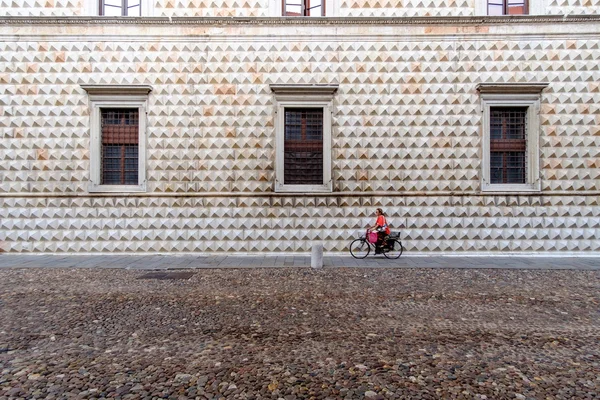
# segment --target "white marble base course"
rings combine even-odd
[[[335,198],[341,205],[316,207],[315,203],[326,203],[322,197],[310,197],[246,198],[179,198],[175,197],[105,198],[0,198],[0,248],[3,252],[84,253],[113,252],[213,252],[217,253],[292,252],[310,252],[313,241],[322,241],[326,252],[346,252],[350,240],[363,234],[365,226],[373,223],[374,206],[384,207],[393,230],[400,230],[406,251],[420,253],[453,252],[595,252],[600,250],[600,201],[594,196],[538,196],[391,197],[382,201],[369,197]],[[281,204],[272,208],[271,203]]]

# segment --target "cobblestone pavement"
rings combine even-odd
[[[190,268],[194,269],[213,268],[299,267],[311,265],[310,255],[201,255],[185,254],[153,255],[135,254],[69,255],[51,254],[47,255],[27,254],[1,254],[0,259],[0,267],[55,268],[77,267],[82,268],[168,269]],[[600,270],[600,256],[591,257],[563,257],[489,256],[416,256],[404,255],[396,260],[389,260],[382,256],[370,256],[358,261],[347,254],[324,256],[324,267],[399,268],[480,268],[544,269],[567,269]]]
[[[69,398],[272,399],[361,399],[365,398],[430,399],[599,399],[600,393],[600,271],[561,270],[457,269],[377,269],[333,268],[317,270],[306,268],[212,269],[155,272],[120,269],[6,269],[0,269],[0,399],[32,398],[55,399]]]

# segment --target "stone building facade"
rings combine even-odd
[[[284,5],[268,0],[142,0],[141,17],[97,17],[97,2],[80,0],[0,0],[0,252],[307,252],[314,241],[322,241],[327,252],[342,252],[373,218],[374,207],[383,207],[409,253],[597,253],[600,249],[600,0],[549,0],[528,4],[531,15],[489,17],[480,0],[336,0],[326,4],[326,17],[280,17]],[[294,131],[291,113],[298,111],[303,139],[313,117],[320,128],[318,168],[306,172],[286,162]],[[134,159],[136,175],[109,184],[105,146],[123,146],[123,165]],[[110,112],[135,109],[135,136],[121,143],[104,130],[104,121],[130,119]],[[495,130],[521,129],[525,136],[502,145]],[[135,141],[135,154],[128,160],[126,145]],[[519,153],[520,161],[499,161]],[[288,177],[293,168],[303,176]]]

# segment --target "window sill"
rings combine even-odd
[[[277,193],[332,193],[332,188],[331,184],[321,185],[290,185],[276,184],[275,189],[276,194]]]
[[[482,185],[481,192],[489,194],[509,194],[528,193],[532,193],[541,192],[541,188],[537,185],[513,185],[490,184],[486,185]]]
[[[101,185],[91,184],[88,189],[88,193],[146,193],[146,183],[139,185]]]

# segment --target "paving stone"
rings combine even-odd
[[[307,268],[256,268],[198,269],[186,280],[140,280],[146,270],[57,268],[0,268],[0,366],[0,398],[69,398],[79,396],[90,398],[306,398],[466,398],[487,399],[532,398],[597,398],[600,370],[599,332],[600,271],[451,268],[328,268],[317,271]],[[181,273],[160,270],[159,274]]]
[[[5,254],[0,256],[0,268],[24,267],[31,268],[63,268],[72,267],[145,269],[143,270],[194,268],[235,268],[300,267],[310,266],[310,258],[305,256],[301,257],[257,256],[219,256],[173,255],[166,256],[140,255],[117,256],[111,255],[91,255],[87,256],[75,255],[37,255],[33,259],[29,256],[18,254]],[[479,257],[431,256],[423,257],[404,255],[399,260],[389,260],[380,256],[357,260],[350,257],[324,256],[324,265],[328,267],[373,268],[450,268],[467,269],[471,268],[502,269],[568,269],[595,270],[600,269],[600,257],[496,257]]]

